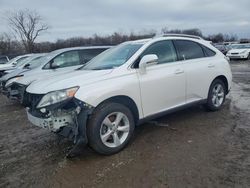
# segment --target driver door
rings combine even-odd
[[[158,56],[158,63],[154,65],[148,66],[146,69],[146,73],[143,74],[137,71],[141,89],[141,101],[143,109],[144,117],[162,112],[169,109],[185,104],[186,91],[185,74],[181,61],[177,61],[177,56],[172,40],[166,40],[157,42],[151,45],[142,53],[141,57],[148,54],[154,54]]]

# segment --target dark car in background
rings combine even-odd
[[[214,44],[215,47],[225,55],[226,55],[229,50],[229,49],[226,45],[222,44]]]
[[[0,56],[0,64],[4,64],[8,62],[9,60],[10,59],[6,56]]]

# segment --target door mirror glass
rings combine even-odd
[[[143,56],[141,60],[140,61],[139,65],[139,69],[141,73],[145,73],[146,71],[146,67],[157,64],[158,62],[158,56],[154,54],[150,54]]]
[[[30,64],[28,63],[26,64],[25,64],[23,68],[25,69],[29,69],[30,68]]]

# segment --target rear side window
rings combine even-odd
[[[150,54],[154,54],[158,56],[158,64],[166,63],[171,62],[177,61],[177,57],[174,46],[172,42],[173,41],[167,40],[169,41],[163,41],[157,42],[148,47],[143,53],[142,52],[141,58],[146,55]]]
[[[203,45],[201,45],[203,49],[206,56],[207,57],[211,57],[216,55],[216,53],[212,50],[208,48]]]
[[[178,54],[180,60],[187,60],[192,59],[201,58],[205,57],[202,47],[197,43],[192,41],[182,40],[175,40],[174,43],[177,50]]]
[[[104,49],[87,49],[78,51],[80,52],[81,63],[84,64],[91,60],[93,58],[101,53],[107,49],[102,48]]]

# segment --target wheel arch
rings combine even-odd
[[[227,80],[226,76],[222,75],[220,75],[215,78],[214,79],[211,83],[211,85],[214,81],[214,80],[218,79],[222,81],[223,81],[224,85],[225,83],[226,90],[226,94],[230,93],[229,92],[229,87],[228,78]]]
[[[121,104],[125,106],[130,109],[132,113],[134,118],[135,124],[137,124],[139,120],[139,111],[137,106],[133,99],[130,98],[130,97],[123,95],[116,95],[118,96],[113,96],[111,97],[106,99],[97,105],[96,108],[101,105],[103,105],[103,104],[112,102]]]

